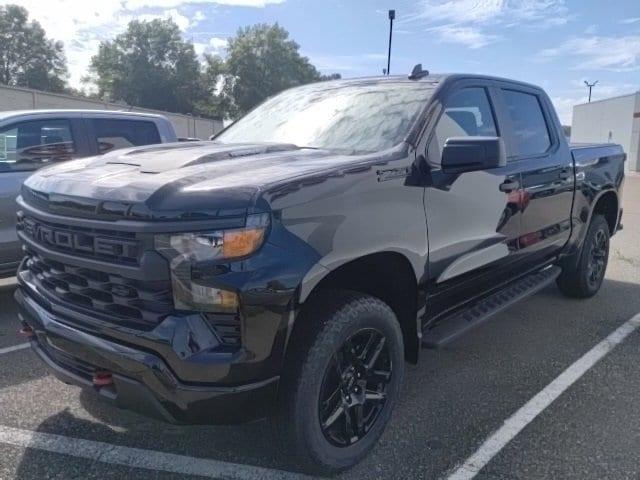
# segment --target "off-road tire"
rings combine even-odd
[[[565,266],[557,280],[557,284],[562,293],[572,298],[589,298],[596,294],[601,287],[605,274],[609,255],[610,235],[609,226],[603,215],[593,215],[577,262],[570,266]],[[594,274],[594,254],[600,262],[598,272]]]
[[[398,397],[404,374],[404,352],[402,332],[395,314],[389,306],[375,297],[348,291],[326,291],[319,294],[307,305],[297,320],[280,382],[279,403],[274,420],[279,437],[304,471],[317,474],[333,474],[351,467],[364,458],[373,448],[386,427]],[[386,354],[392,365],[390,380],[386,384],[386,399],[373,424],[363,437],[348,446],[337,446],[329,441],[322,427],[319,413],[320,397],[326,373],[335,365],[335,355],[352,336],[368,329],[374,329],[385,337],[387,347]]]

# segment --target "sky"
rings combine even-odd
[[[640,0],[259,0],[0,0],[0,4],[17,3],[27,8],[32,16],[42,24],[49,37],[64,43],[69,66],[71,86],[82,87],[80,80],[86,73],[92,55],[96,53],[99,43],[124,31],[128,22],[133,19],[173,18],[183,31],[185,39],[193,42],[199,55],[205,52],[225,54],[226,40],[241,27],[257,23],[278,23],[289,31],[305,56],[324,73],[340,73],[344,77],[379,75],[386,66],[389,24],[387,10],[396,9],[391,62],[391,74],[409,73],[416,63],[435,73],[456,72],[490,74],[522,80],[545,87],[552,99],[564,124],[571,124],[572,105],[587,101],[587,90],[583,81],[599,81],[593,91],[593,100],[640,91]]]

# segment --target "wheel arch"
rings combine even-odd
[[[299,321],[300,313],[304,311],[304,306],[319,292],[330,290],[349,290],[371,295],[380,299],[389,305],[396,315],[403,333],[405,348],[405,358],[413,363],[417,362],[419,347],[418,324],[417,320],[418,306],[418,283],[414,267],[408,258],[401,253],[393,251],[381,251],[362,256],[331,269],[318,264],[312,268],[300,289],[299,308],[294,323],[290,341],[296,337],[296,330],[305,328]]]
[[[591,214],[591,218],[595,215],[599,214],[604,216],[609,226],[610,235],[613,236],[615,233],[618,225],[619,199],[615,190],[611,189],[603,192],[596,198]]]

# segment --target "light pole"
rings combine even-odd
[[[593,87],[598,84],[598,83],[597,79],[595,82],[591,83],[585,80],[584,82],[586,86],[587,86],[589,90],[588,100],[589,104],[591,102],[592,90]]]
[[[393,22],[395,18],[395,10],[389,10],[388,12],[388,16],[390,23],[389,35],[388,50],[388,55],[387,64],[386,75],[390,75],[390,64],[391,48],[392,40]]]

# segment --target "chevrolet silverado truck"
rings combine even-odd
[[[113,404],[170,422],[208,424],[241,422],[268,416],[298,462],[311,471],[336,472],[354,465],[372,449],[387,424],[399,395],[406,361],[417,363],[421,348],[441,348],[509,306],[554,282],[566,296],[593,297],[602,285],[607,264],[610,238],[620,227],[625,154],[618,145],[569,146],[548,96],[540,88],[516,81],[476,75],[431,75],[417,67],[410,76],[327,81],[290,89],[264,102],[211,141],[133,148],[40,169],[26,181],[19,199],[18,232],[26,253],[18,274],[17,298],[23,330],[36,353],[60,380],[90,389]]]
[[[178,141],[172,123],[162,115],[115,111],[83,110],[25,110],[0,112],[0,278],[14,275],[23,255],[16,233],[16,198],[25,179],[37,169],[54,163],[101,154],[120,148]]]

